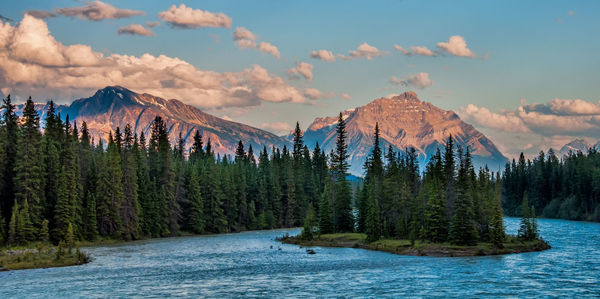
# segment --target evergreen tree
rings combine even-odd
[[[42,222],[41,227],[39,231],[38,240],[44,244],[49,242],[49,221],[46,219],[45,218]]]
[[[330,185],[329,183],[325,183],[324,191],[322,195],[320,205],[319,203],[320,208],[319,221],[319,234],[329,234],[334,232],[333,216],[333,212],[331,206],[331,196]]]
[[[318,226],[315,215],[315,212],[312,206],[312,204],[309,204],[308,210],[304,222],[304,226],[303,230],[301,234],[301,238],[305,240],[312,240],[314,237],[315,230]]]
[[[450,225],[449,238],[452,243],[460,245],[475,245],[479,241],[474,219],[472,198],[470,190],[471,186],[471,182],[469,177],[470,161],[467,157],[463,157],[462,153],[459,150],[459,156],[461,159],[461,164],[459,170],[457,184],[456,194],[454,202],[454,214]]]
[[[12,104],[10,94],[3,100],[3,104],[0,108],[3,112],[0,121],[0,146],[3,148],[0,151],[0,163],[2,175],[0,175],[0,210],[5,220],[11,219],[11,215],[15,197],[15,173],[19,136],[19,129],[18,125],[19,119],[15,112],[15,105]]]
[[[18,149],[16,154],[15,173],[15,197],[21,206],[27,201],[30,209],[29,214],[33,217],[29,220],[34,220],[36,225],[41,224],[42,215],[41,206],[43,206],[43,201],[42,180],[43,174],[40,166],[41,162],[40,147],[41,136],[39,124],[39,117],[35,109],[33,102],[30,97],[24,105],[22,124],[18,141]]]
[[[205,228],[204,209],[204,202],[202,198],[199,182],[198,173],[196,169],[192,168],[189,176],[187,180],[187,198],[190,204],[190,209],[189,216],[187,220],[187,225],[189,229],[195,233],[199,234],[203,233]]]
[[[500,200],[500,181],[496,181],[496,185],[494,197],[494,204],[493,208],[491,221],[490,226],[491,226],[490,231],[490,238],[492,243],[498,248],[502,248],[505,240],[504,226],[503,222],[503,218]]]
[[[108,144],[106,156],[101,160],[100,174],[97,187],[96,200],[97,212],[96,212],[99,235],[103,236],[120,237],[122,225],[122,221],[120,213],[124,200],[122,181],[121,161],[118,149],[114,141]]]
[[[332,158],[332,163],[331,170],[336,183],[335,187],[334,210],[334,220],[335,230],[339,232],[350,232],[354,230],[354,222],[351,204],[351,193],[350,186],[346,179],[349,166],[347,161],[348,155],[347,150],[345,125],[345,120],[341,112],[338,118],[338,123],[336,129],[336,148]]]

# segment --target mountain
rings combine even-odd
[[[503,169],[507,159],[496,147],[494,143],[471,125],[463,122],[455,112],[441,109],[427,102],[422,102],[414,92],[407,92],[398,96],[377,99],[364,106],[344,111],[343,116],[346,120],[347,138],[349,158],[351,164],[350,173],[363,176],[362,165],[372,149],[373,135],[375,124],[379,123],[381,134],[381,142],[385,149],[390,145],[397,151],[413,146],[418,152],[420,165],[424,166],[439,147],[443,147],[450,133],[455,139],[455,144],[460,145],[464,148],[468,145],[472,149],[473,161],[476,167],[483,166],[487,164],[492,171]],[[337,116],[316,118],[306,131],[304,135],[305,143],[310,147],[314,147],[317,142],[327,153],[335,147],[335,131],[337,120]]]
[[[150,134],[150,128],[155,117],[159,115],[165,120],[171,142],[175,143],[180,133],[188,150],[192,146],[195,131],[198,130],[203,137],[204,144],[210,138],[213,151],[222,154],[233,154],[239,140],[242,140],[246,148],[251,144],[257,154],[265,145],[269,150],[272,146],[281,147],[285,145],[290,145],[288,141],[271,133],[250,126],[216,117],[175,99],[168,100],[148,94],[139,94],[119,86],[110,86],[99,90],[91,97],[76,100],[69,105],[59,105],[56,109],[63,119],[68,114],[71,121],[75,120],[79,126],[85,121],[92,136],[97,140],[101,139],[106,142],[109,132],[118,126],[122,129],[129,123],[138,135],[143,131],[148,141]],[[44,119],[47,105],[43,104],[36,104],[36,108],[39,112],[42,120]],[[22,104],[17,108],[22,110]]]
[[[560,149],[559,154],[560,157],[567,155],[571,152],[576,153],[580,151],[584,153],[587,153],[590,148],[592,148],[592,146],[583,139],[576,139],[566,144]]]

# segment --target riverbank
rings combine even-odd
[[[298,236],[283,236],[277,240],[289,244],[293,244],[308,247],[314,246],[327,247],[336,247],[357,248],[394,253],[395,254],[417,256],[452,257],[479,256],[496,255],[540,251],[546,250],[552,248],[549,244],[543,240],[521,242],[512,237],[508,237],[508,242],[504,243],[502,248],[495,247],[490,243],[479,243],[474,246],[464,246],[454,245],[447,243],[433,243],[417,241],[412,246],[410,240],[383,239],[370,243],[366,243],[366,234],[354,233],[342,233],[338,234],[326,234],[309,241],[300,239]]]
[[[18,270],[44,268],[61,267],[80,265],[90,262],[91,258],[85,253],[77,249],[60,248],[56,246],[43,245],[39,245],[35,248],[29,247],[16,247],[0,249],[0,271]]]

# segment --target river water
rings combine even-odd
[[[292,234],[298,233],[299,229],[247,232],[235,234],[160,239],[84,249],[94,257],[94,261],[85,265],[72,267],[0,272],[0,294],[1,298],[130,297],[240,297],[244,296],[259,297],[470,297],[600,297],[600,224],[594,223],[539,219],[540,234],[554,247],[549,251],[498,256],[455,258],[415,257],[348,248],[315,248],[317,254],[309,255],[301,248],[276,242],[274,238],[288,232]],[[518,227],[518,219],[505,218],[507,232],[514,234]]]

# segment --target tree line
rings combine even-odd
[[[571,152],[560,159],[551,148],[546,154],[542,150],[537,157],[532,160],[526,160],[522,152],[518,160],[513,159],[511,163],[507,163],[502,178],[503,207],[506,214],[512,216],[520,216],[524,213],[520,208],[525,196],[534,209],[536,213],[544,217],[574,220],[600,221],[600,152],[595,148],[591,148],[587,153],[579,152]]]
[[[137,135],[130,125],[110,131],[106,145],[91,138],[85,122],[79,127],[66,116],[65,121],[56,113],[54,103],[49,101],[42,129],[39,115],[30,98],[24,105],[22,116],[17,116],[9,95],[3,101],[0,123],[0,244],[13,245],[39,241],[56,243],[107,238],[127,240],[177,235],[184,231],[200,234],[302,226],[308,227],[307,233],[364,232],[373,240],[384,237],[470,244],[480,241],[501,243],[504,238],[499,177],[484,169],[475,174],[469,150],[455,149],[452,137],[448,139],[443,156],[439,149],[421,176],[414,147],[398,153],[389,148],[384,158],[379,143],[379,131],[376,125],[373,149],[365,165],[365,182],[355,193],[348,179],[348,156],[346,140],[345,120],[339,114],[336,132],[336,147],[327,155],[317,144],[312,153],[305,144],[298,123],[294,131],[292,148],[261,148],[257,154],[250,145],[247,149],[240,140],[233,156],[214,154],[210,139],[205,142],[199,132],[195,132],[191,149],[186,152],[181,134],[175,142],[170,142],[165,121],[158,115],[152,123],[149,136]]]

